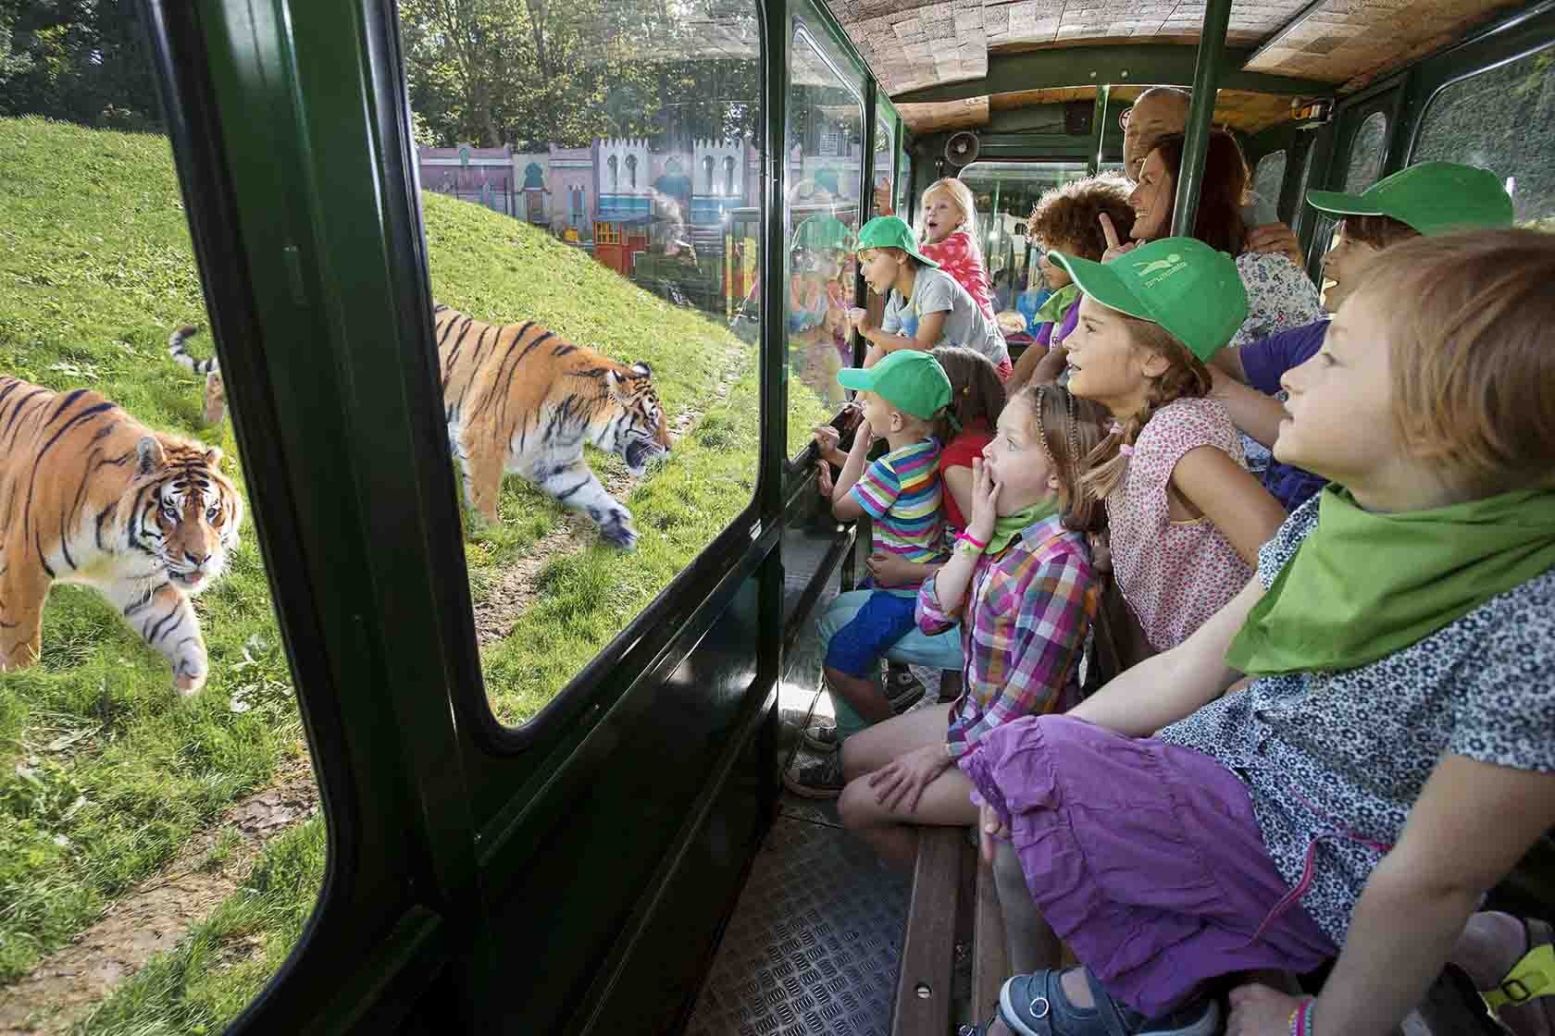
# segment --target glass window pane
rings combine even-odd
[[[1024,227],[1039,197],[1050,188],[1088,176],[1084,162],[975,162],[963,168],[959,177],[972,191],[977,200],[980,241],[993,285],[995,309],[1001,315],[1000,324],[1011,344],[1021,344],[1025,319],[1015,319],[1014,312],[1034,311],[1034,306],[1019,306],[1022,293],[1043,291],[1034,263],[1040,252],[1029,249]]]
[[[1287,161],[1286,151],[1282,149],[1263,156],[1256,166],[1253,179],[1253,197],[1254,223],[1260,225],[1275,222],[1278,218],[1278,206],[1281,187],[1283,183]]]
[[[1411,163],[1442,159],[1487,168],[1503,179],[1512,197],[1517,221],[1522,225],[1555,219],[1555,170],[1548,161],[1555,144],[1555,49],[1546,49],[1450,85],[1435,96],[1424,116]]]
[[[758,466],[760,159],[759,26],[753,0],[712,0],[666,6],[653,0],[585,0],[564,4],[449,5],[431,0],[402,0],[399,6],[411,103],[420,136],[420,170],[431,285],[442,312],[438,346],[453,365],[445,386],[468,520],[466,555],[487,694],[498,719],[517,724],[534,716],[751,502]],[[453,30],[483,41],[454,61],[447,40]],[[548,332],[547,347],[528,354],[507,349]],[[549,395],[519,393],[533,378],[546,381]],[[509,354],[533,356],[529,370],[502,363]],[[489,204],[472,192],[477,182],[491,185]]]
[[[892,163],[895,152],[894,131],[891,123],[886,118],[877,118],[875,133],[874,152],[872,159],[872,182],[875,189],[875,196],[871,201],[871,214],[888,210],[892,201],[893,186]]]
[[[857,91],[838,72],[842,65],[801,25],[793,34],[785,148],[788,175],[787,224],[789,246],[788,361],[790,366],[788,432],[789,455],[795,455],[808,444],[814,424],[828,419],[846,400],[835,378],[838,370],[851,363],[852,349],[847,312],[853,306],[856,265],[851,243],[859,224],[863,110]]]
[[[1387,119],[1383,111],[1374,111],[1365,118],[1353,139],[1343,189],[1352,193],[1366,190],[1378,177],[1382,167],[1387,131]]]
[[[329,847],[290,669],[272,607],[265,565],[245,501],[250,481],[227,419],[221,377],[185,369],[214,353],[173,158],[135,4],[12,4],[0,14],[0,136],[0,417],[10,436],[0,474],[0,500],[16,501],[15,480],[40,455],[31,508],[60,507],[41,528],[57,531],[63,509],[87,505],[108,517],[95,535],[40,533],[49,569],[10,565],[0,587],[0,689],[0,1031],[12,1031],[219,1032],[260,992],[292,950],[319,897]],[[157,521],[173,535],[154,542],[102,508],[144,492],[162,498]],[[74,414],[50,455],[41,455],[40,414]],[[167,461],[182,454],[201,467],[205,484],[197,500]],[[186,360],[169,355],[170,335],[186,324],[200,333],[176,336]],[[83,483],[91,505],[71,503]],[[191,566],[188,550],[210,556]]]

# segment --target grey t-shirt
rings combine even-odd
[[[1004,341],[995,325],[985,317],[969,293],[950,276],[939,269],[921,267],[917,270],[911,299],[904,299],[898,291],[891,292],[884,311],[882,329],[887,332],[915,336],[919,320],[925,315],[941,312],[946,314],[937,346],[964,346],[981,353],[997,366],[1008,360],[1008,352]]]

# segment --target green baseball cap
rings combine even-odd
[[[1387,216],[1404,223],[1424,236],[1455,230],[1512,226],[1514,220],[1513,203],[1496,175],[1485,169],[1451,162],[1433,161],[1411,166],[1380,180],[1358,195],[1332,191],[1310,190],[1306,200],[1314,209],[1339,216]]]
[[[846,252],[852,251],[852,233],[842,221],[831,215],[817,214],[804,219],[795,229],[793,247],[814,251],[831,250]]]
[[[873,392],[898,409],[921,419],[930,419],[951,401],[952,389],[948,378],[938,361],[929,353],[911,349],[901,349],[887,355],[872,367],[842,369],[837,375],[839,384],[846,388]]]
[[[1147,243],[1105,264],[1050,251],[1049,256],[1064,268],[1084,293],[1107,307],[1160,325],[1185,344],[1194,355],[1206,362],[1229,341],[1247,317],[1247,296],[1233,258],[1191,237],[1170,237]]]
[[[887,247],[901,249],[927,267],[938,268],[938,263],[922,255],[918,250],[914,234],[908,224],[898,216],[878,216],[871,219],[859,229],[855,251]]]

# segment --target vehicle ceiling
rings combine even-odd
[[[1183,81],[1205,10],[1200,0],[826,0],[914,133],[986,125],[991,111],[1091,97],[1097,83]],[[1293,95],[1354,92],[1379,76],[1460,37],[1469,28],[1518,3],[1493,0],[1235,0],[1226,39],[1239,91],[1222,90],[1216,118],[1250,132],[1279,121],[1288,113]],[[1042,60],[1036,52],[1064,50],[1061,60]],[[1092,69],[1077,48],[1094,48]]]

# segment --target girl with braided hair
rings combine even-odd
[[[1182,641],[1247,585],[1258,550],[1284,520],[1283,508],[1244,467],[1239,437],[1222,403],[1208,397],[1211,382],[1206,363],[1233,335],[1247,315],[1246,295],[1233,258],[1193,238],[1167,238],[1139,247],[1104,264],[1057,253],[1052,256],[1084,291],[1077,327],[1067,338],[1070,392],[1104,405],[1113,416],[1110,432],[1088,460],[1087,491],[1106,502],[1113,573],[1152,650],[1163,651]]]

